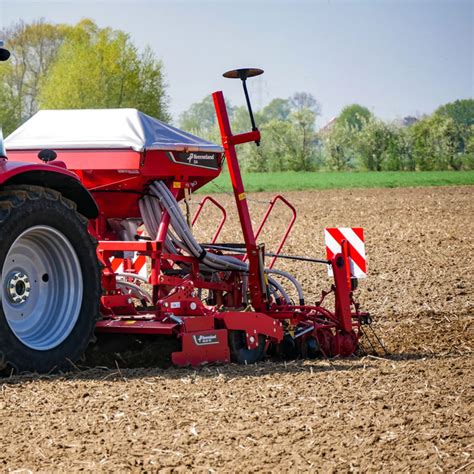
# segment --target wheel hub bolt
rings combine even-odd
[[[7,283],[7,294],[12,303],[17,304],[21,304],[25,302],[28,298],[30,294],[31,289],[31,285],[28,277],[24,272],[18,271],[13,273]]]

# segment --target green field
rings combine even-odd
[[[285,172],[263,173],[244,173],[243,178],[246,191],[252,192],[265,191],[282,191],[316,189],[351,188],[381,188],[404,187],[461,185],[474,185],[474,171],[428,171],[424,172]],[[222,191],[231,191],[229,175],[225,172],[211,183],[204,187],[198,192],[207,193],[214,193]]]

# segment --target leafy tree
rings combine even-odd
[[[456,144],[456,150],[458,154],[463,155],[467,153],[466,149],[469,136],[472,133],[470,127],[474,125],[474,99],[464,99],[462,100],[457,100],[451,103],[446,104],[438,108],[434,114],[445,118],[451,118],[454,122],[451,128],[451,135],[457,135],[457,138],[452,138]],[[453,130],[455,127],[456,131]]]
[[[368,108],[358,104],[352,104],[344,107],[341,113],[337,119],[338,122],[349,126],[357,130],[361,130],[365,124],[372,116],[372,115]]]
[[[293,111],[301,111],[305,109],[309,109],[313,112],[315,116],[319,116],[321,113],[321,106],[317,100],[316,100],[312,94],[305,92],[297,92],[290,97],[289,102]]]
[[[468,126],[474,125],[474,99],[464,99],[462,100],[457,100],[439,107],[435,112],[435,114],[443,116],[452,118],[456,123]]]
[[[363,127],[373,117],[368,109],[358,104],[355,104],[345,107],[330,129],[321,134],[324,146],[324,153],[326,160],[326,164],[330,169],[341,170],[349,169],[357,166],[357,158],[360,147],[359,134]]]
[[[459,170],[463,168],[464,152],[464,143],[470,139],[470,127],[458,123],[451,117],[435,113],[431,116],[427,117],[413,125],[410,129],[412,136],[414,158],[420,170],[441,170],[448,169]]]
[[[390,170],[395,170],[416,171],[416,163],[413,154],[413,144],[409,128],[406,126],[399,126],[394,129],[395,133],[394,142],[396,146],[393,154],[392,150],[386,164],[385,169]]]
[[[70,28],[65,25],[56,25],[40,20],[28,24],[20,22],[0,32],[0,36],[6,40],[6,45],[12,53],[10,61],[0,63],[0,122],[3,126],[6,135],[15,129],[23,122],[37,111],[38,107],[37,99],[42,78],[49,73],[50,68],[56,57],[59,48],[63,42]]]
[[[470,170],[474,169],[474,124],[468,127],[467,133],[466,142],[465,154],[463,162],[464,168]]]
[[[180,114],[179,121],[179,125],[183,130],[215,143],[220,143],[221,139],[214,106],[212,95],[208,95],[199,102],[192,104],[189,109]],[[238,133],[235,128],[234,119],[236,109],[232,107],[230,103],[226,101],[227,110],[232,124],[234,133]],[[246,123],[244,129],[249,129]],[[246,117],[248,122],[248,113]]]
[[[139,53],[131,40],[129,35],[121,31],[108,28],[100,28],[92,21],[87,19],[80,22],[69,30],[58,52],[56,60],[51,67],[49,73],[43,76],[39,98],[40,105],[44,108],[119,108],[132,107],[150,115],[166,121],[170,119],[167,109],[167,99],[161,61],[157,60],[151,50],[147,48],[143,53]]]
[[[364,168],[371,171],[381,171],[387,167],[387,160],[390,164],[388,169],[402,169],[398,153],[398,141],[396,129],[381,120],[371,117],[357,135],[357,144],[358,156]]]
[[[311,171],[316,167],[315,160],[315,127],[316,113],[310,107],[298,109],[290,115],[290,120],[292,125],[291,132],[289,136],[293,152],[290,161],[290,169],[297,171]]]
[[[251,124],[247,107],[243,106],[233,107],[229,108],[229,105],[227,105],[228,110],[230,110],[229,118],[231,123],[232,130],[234,134],[248,132],[251,128]],[[261,119],[260,114],[258,111],[254,113],[257,125],[261,130],[264,123]]]
[[[275,118],[259,126],[262,136],[261,147],[250,146],[242,147],[240,155],[245,169],[252,171],[283,171],[287,170],[308,171],[316,169],[320,164],[318,150],[316,146],[315,122],[316,114],[310,108],[300,108],[292,111],[286,120]],[[237,108],[234,115],[234,123],[238,124],[240,129],[244,116],[248,122],[246,111],[242,108]],[[264,115],[268,112],[263,109],[260,113]]]
[[[287,120],[276,120],[276,119],[266,123],[263,127],[262,134],[264,138],[264,142],[267,147],[270,158],[269,161],[269,171],[286,171],[291,169],[292,155],[293,151],[292,140],[288,138],[292,136],[292,124]]]
[[[330,169],[340,171],[349,169],[355,166],[355,130],[346,123],[336,123],[329,133],[325,134],[323,138],[326,166]]]
[[[311,93],[303,92],[297,92],[287,100],[272,101],[262,112],[268,116],[270,111],[278,111],[274,116],[273,120],[269,122],[269,139],[272,139],[278,148],[273,147],[271,161],[275,169],[284,170],[288,169],[296,171],[310,171],[316,169],[319,165],[319,157],[317,152],[315,126],[317,116],[321,114],[321,106]],[[281,125],[282,122],[287,122],[287,125]]]
[[[245,144],[239,147],[239,161],[243,169],[250,172],[267,172],[274,169],[271,165],[270,159],[271,155],[271,142],[263,140],[258,147],[251,143]],[[266,125],[265,125],[260,129],[264,133]]]
[[[424,118],[413,125],[410,129],[413,145],[413,156],[418,169],[423,171],[430,170],[435,168],[434,164],[435,158],[433,150],[431,132],[431,125],[427,118]]]
[[[259,112],[256,115],[256,119],[259,124],[267,123],[273,120],[282,121],[288,120],[292,109],[289,99],[275,98]]]
[[[206,135],[217,125],[215,112],[212,95],[207,95],[202,101],[192,104],[189,109],[181,114],[179,120],[180,127],[185,130],[200,136]]]

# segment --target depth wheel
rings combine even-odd
[[[96,243],[87,231],[87,220],[77,212],[74,203],[64,198],[57,191],[35,186],[6,187],[0,195],[0,369],[11,368],[18,371],[46,372],[72,369],[73,363],[81,357],[92,338],[96,320],[99,316],[99,303],[101,291],[100,272],[96,254]]]
[[[265,354],[265,338],[261,335],[258,336],[258,346],[253,349],[248,349],[247,346],[245,331],[229,331],[229,344],[232,361],[241,364],[252,364],[261,360]]]

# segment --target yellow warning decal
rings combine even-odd
[[[181,182],[173,182],[173,188],[181,188]]]
[[[245,199],[246,197],[245,193],[240,193],[238,196],[239,200],[241,201]]]

